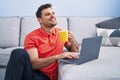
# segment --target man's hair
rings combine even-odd
[[[51,8],[53,6],[50,4],[44,4],[42,5],[41,5],[38,9],[36,13],[36,17],[39,18],[41,18],[42,12],[41,14],[42,10],[43,10],[47,8]]]

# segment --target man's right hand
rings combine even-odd
[[[64,58],[77,59],[78,59],[78,53],[74,52],[65,52],[59,55],[59,59]]]

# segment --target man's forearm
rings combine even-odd
[[[71,42],[67,42],[69,43],[67,44],[66,47],[68,50],[68,51],[73,52],[79,52],[79,46],[76,40],[75,40]]]
[[[34,69],[39,69],[47,66],[54,62],[55,62],[59,59],[58,58],[57,56],[51,56],[47,58],[39,58],[33,61],[35,62],[32,62],[33,68]]]
[[[51,56],[47,58],[40,58],[36,60],[32,63],[34,69],[38,69],[43,68],[48,66],[54,62],[58,61],[58,59],[65,58],[70,58],[77,59],[77,57],[78,59],[77,54],[74,53],[76,52],[65,52],[60,54],[52,56]]]
[[[75,40],[71,43],[70,50],[72,52],[79,52],[79,46],[76,40]]]

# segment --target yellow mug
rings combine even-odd
[[[66,30],[61,30],[63,31],[59,31],[59,36],[61,41],[64,42],[68,41],[68,31]]]

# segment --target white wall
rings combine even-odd
[[[47,3],[51,3],[53,5],[53,9],[55,10],[57,16],[117,16],[115,17],[120,16],[120,0],[0,0],[0,16],[35,16],[35,13],[38,7],[42,4]]]

